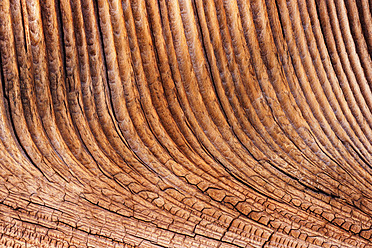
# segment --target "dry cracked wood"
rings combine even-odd
[[[0,56],[1,61],[0,114],[0,247],[330,247],[372,247],[372,0],[174,0],[0,0]]]

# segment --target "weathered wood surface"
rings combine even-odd
[[[177,0],[0,0],[0,43],[1,65],[0,110],[0,247],[341,247],[372,247],[372,2],[368,0],[251,0]]]

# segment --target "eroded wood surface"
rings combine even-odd
[[[0,0],[0,50],[1,58],[0,117],[0,247],[298,247],[372,247],[372,21],[370,0],[251,0],[168,0]]]

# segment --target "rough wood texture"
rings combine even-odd
[[[0,43],[1,65],[0,110],[0,247],[301,247],[372,247],[372,0],[132,0],[0,0]]]

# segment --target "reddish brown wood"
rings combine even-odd
[[[193,0],[0,0],[0,247],[330,247],[372,247],[372,117],[371,0],[277,0]]]

